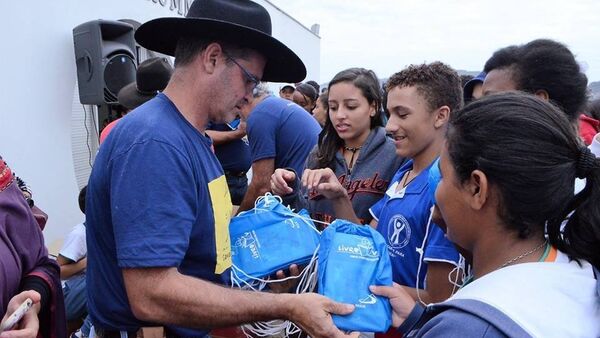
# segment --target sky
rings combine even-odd
[[[317,22],[320,26],[321,45],[320,82],[327,82],[338,72],[344,69],[358,66],[374,70],[380,78],[386,78],[410,64],[437,61],[443,61],[458,70],[479,71],[495,50],[509,45],[525,43],[537,38],[550,38],[566,44],[575,55],[590,81],[600,81],[600,0],[545,1],[531,0],[303,0],[269,0],[308,28]]]

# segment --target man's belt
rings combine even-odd
[[[226,176],[241,177],[245,176],[246,175],[246,171],[227,171],[226,169],[225,174]]]
[[[94,326],[94,330],[96,334],[96,337],[101,338],[121,338],[121,332],[126,332],[128,338],[136,338],[137,336],[137,331],[123,331],[109,330],[105,330],[95,327]]]

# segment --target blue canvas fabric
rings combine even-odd
[[[318,256],[318,275],[319,293],[336,301],[355,305],[355,311],[347,316],[332,315],[333,321],[338,328],[349,331],[372,332],[386,332],[391,324],[391,306],[387,298],[373,295],[369,290],[369,285],[392,285],[392,268],[385,240],[380,234],[369,226],[359,225],[343,220],[338,219],[332,223],[322,232]]]
[[[319,241],[319,234],[305,209],[296,214],[283,205],[277,197],[270,195],[266,195],[258,201],[254,209],[242,213],[230,221],[230,232],[234,279],[249,281],[254,278],[261,279],[269,276],[280,270],[285,270],[292,264],[306,264],[311,260],[317,248]]]
[[[431,198],[432,203],[436,205],[435,197],[435,193],[438,185],[442,177],[441,176],[440,165],[440,161],[439,156],[433,163],[430,168],[429,170],[428,177],[428,192]]]

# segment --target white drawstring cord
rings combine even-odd
[[[256,278],[248,275],[241,270],[237,266],[232,266],[232,285],[255,291],[262,291],[266,285],[296,279],[300,279],[295,291],[297,294],[314,291],[317,283],[317,268],[318,264],[317,255],[319,247],[317,247],[313,254],[309,263],[298,276],[291,276],[280,279],[268,279]],[[302,331],[293,322],[280,320],[271,320],[273,321],[258,322],[247,324],[241,326],[242,332],[249,338],[260,337],[282,336],[287,337],[298,333]],[[247,282],[239,277],[236,270],[252,280],[252,282]]]
[[[317,281],[318,254],[319,246],[317,246],[308,264],[298,276],[290,276],[280,279],[267,279],[255,277],[248,274],[234,264],[232,264],[231,273],[231,285],[242,289],[256,291],[262,291],[269,284],[282,282],[292,280],[299,280],[295,290],[296,294],[312,292],[316,289]],[[273,320],[270,321],[247,324],[241,326],[242,331],[248,338],[280,336],[286,337],[300,333],[301,329],[291,322],[282,320]],[[266,209],[273,203],[282,203],[281,197],[272,195],[268,193],[256,199],[254,210],[239,214],[243,216],[244,213],[273,212],[281,214],[281,211]],[[330,223],[321,222],[310,218],[295,214],[293,218],[298,218],[319,234],[321,232],[315,227],[313,222],[326,224]],[[289,212],[294,212],[288,206]]]

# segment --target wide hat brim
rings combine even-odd
[[[233,23],[219,20],[203,18],[158,18],[145,23],[135,32],[135,38],[140,45],[148,49],[168,55],[174,56],[177,41],[182,37],[194,37],[221,40],[235,44],[241,47],[253,49],[262,54],[267,60],[261,81],[278,82],[300,82],[307,76],[306,67],[300,58],[289,48],[273,37],[258,30]]]
[[[155,97],[158,93],[149,94],[145,94],[138,91],[136,84],[136,81],[127,85],[120,90],[118,94],[118,100],[119,104],[131,110],[136,108]]]

